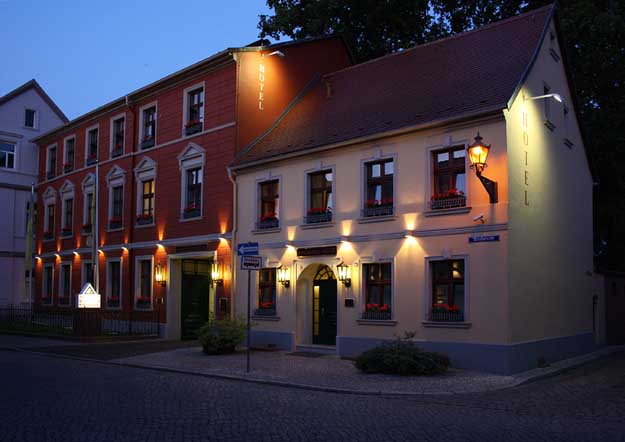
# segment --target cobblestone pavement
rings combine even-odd
[[[361,396],[300,390],[71,360],[11,351],[0,351],[0,441],[183,441],[188,442],[204,440],[255,441],[578,441],[625,441],[625,357],[622,353],[603,358],[561,375],[515,388],[486,393],[406,398]]]

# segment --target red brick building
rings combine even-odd
[[[218,316],[230,313],[232,270],[231,247],[233,236],[233,187],[226,171],[237,150],[265,132],[313,78],[352,64],[342,39],[332,37],[261,46],[262,42],[245,47],[228,49],[96,109],[36,139],[39,149],[38,221],[37,228],[36,307],[53,311],[76,308],[76,295],[86,281],[98,283],[104,310],[147,312],[158,315],[162,335],[173,338],[189,336],[211,314]],[[94,281],[92,243],[94,236],[97,240],[99,271]]]

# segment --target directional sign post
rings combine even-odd
[[[258,256],[259,251],[259,247],[258,243],[247,242],[249,243],[239,244],[236,251],[241,258],[241,270],[248,270],[247,310],[247,329],[246,372],[250,373],[250,357],[251,335],[251,272],[262,268],[262,257]]]

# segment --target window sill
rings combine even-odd
[[[202,214],[201,216],[197,216],[188,218],[181,217],[179,220],[180,223],[195,221],[202,220],[203,218]]]
[[[464,207],[459,207],[444,209],[429,210],[422,213],[426,217],[431,217],[448,215],[463,214],[468,213],[472,210],[472,206],[462,206]]]
[[[361,325],[365,325],[384,326],[394,326],[397,324],[397,320],[379,320],[361,319],[357,319],[357,323]]]
[[[272,322],[280,321],[280,317],[278,316],[268,316],[256,315],[252,315],[251,318],[252,320],[259,321],[274,321]]]
[[[124,231],[124,227],[122,226],[123,227],[114,228],[110,228],[106,230],[108,234],[109,233],[123,231]]]
[[[397,219],[397,215],[388,215],[384,216],[380,216],[362,217],[358,219],[358,223],[362,224],[379,222],[392,221]]]
[[[463,329],[467,329],[471,327],[472,323],[470,322],[456,322],[448,321],[450,322],[440,321],[422,321],[422,325],[427,328],[448,328]]]
[[[311,229],[322,228],[331,227],[335,225],[335,221],[329,221],[329,222],[309,223],[303,224],[299,226],[300,228],[305,229]]]
[[[135,227],[136,229],[143,228],[154,227],[155,225],[155,223],[153,222],[149,224],[139,224],[135,223]]]
[[[250,232],[253,234],[262,234],[277,233],[281,231],[281,227],[276,227],[278,228],[259,229],[255,229]]]

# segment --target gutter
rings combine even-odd
[[[237,277],[236,256],[235,244],[237,244],[238,219],[237,212],[238,188],[236,180],[236,175],[229,166],[227,169],[229,179],[233,185],[233,211],[232,209],[233,216],[232,220],[231,243],[231,276],[230,299],[231,297],[230,314],[231,318],[234,318],[234,308],[236,297],[236,283]]]

